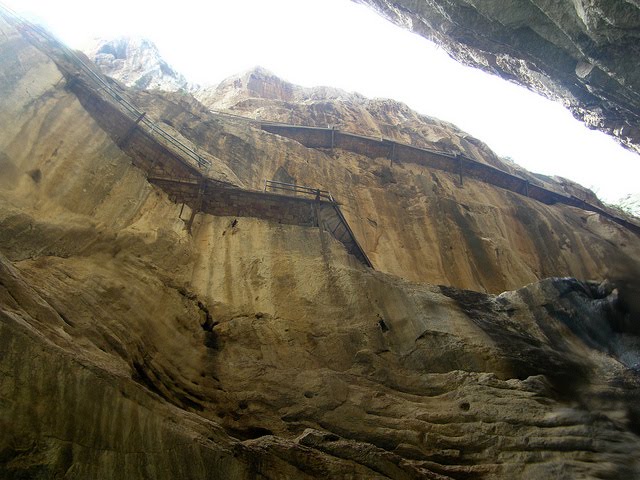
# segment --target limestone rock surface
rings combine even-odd
[[[224,165],[212,162],[210,175],[233,175],[247,188],[259,188],[264,178],[278,177],[330,188],[344,204],[345,214],[377,265],[377,272],[354,262],[340,243],[318,228],[282,224],[257,218],[196,215],[190,234],[185,227],[180,207],[133,165],[101,114],[73,93],[64,58],[0,20],[0,276],[0,478],[219,479],[630,478],[640,476],[639,345],[637,310],[622,286],[599,280],[608,275],[632,289],[637,277],[640,239],[619,226],[568,207],[544,205],[469,181],[460,189],[452,177],[413,165],[396,165],[346,152],[318,151],[263,131],[245,120],[214,114],[186,93],[120,91],[159,124],[167,125]],[[582,277],[541,279],[553,272]]]
[[[155,89],[169,91],[188,90],[192,87],[182,74],[178,72],[163,59],[154,43],[147,39],[135,37],[120,37],[112,39],[97,39],[83,50],[89,57],[103,72],[130,87],[141,89]]]
[[[560,2],[540,0],[446,0],[442,1],[384,0],[354,0],[359,3],[368,5],[393,22],[439,44],[454,58],[461,62],[518,83],[549,98],[560,102],[587,125],[611,135],[628,148],[640,153],[640,70],[636,64],[640,50],[640,6],[637,1],[595,0],[579,0],[571,2]]]
[[[247,146],[248,157],[237,159],[246,182],[259,188],[264,178],[327,188],[339,200],[361,243],[377,268],[409,279],[497,293],[549,276],[572,276],[588,279],[604,276],[625,285],[626,298],[640,298],[637,235],[614,226],[594,215],[558,205],[550,206],[468,179],[461,188],[457,176],[406,163],[391,163],[385,158],[372,159],[343,150],[325,151],[307,149],[280,136],[249,135],[246,121],[218,114],[219,120],[228,119],[227,131]],[[495,155],[485,144],[448,123],[418,114],[399,102],[387,99],[368,99],[360,95],[327,88],[300,88],[258,68],[224,81],[205,95],[198,93],[200,100],[215,110],[263,120],[317,126],[334,125],[345,131],[458,153],[523,177],[536,184],[602,205],[593,192],[568,180],[533,174]],[[201,112],[190,118],[183,116],[182,128],[187,129],[218,156],[222,156],[229,139],[221,140],[213,131],[196,127]],[[149,95],[139,100],[152,109]],[[309,161],[301,163],[296,159],[305,157]]]

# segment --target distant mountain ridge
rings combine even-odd
[[[161,56],[157,47],[152,41],[138,37],[123,37],[111,39],[96,39],[93,44],[83,50],[105,74],[120,81],[126,85],[134,88],[142,89],[172,91],[189,90],[195,87],[187,81],[185,77],[168,64]]]

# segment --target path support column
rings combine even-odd
[[[118,146],[122,149],[128,142],[140,123],[146,115],[146,112],[143,112],[135,121],[134,123],[129,129],[122,139],[118,141]]]
[[[203,178],[199,185],[198,192],[195,204],[193,208],[189,219],[186,226],[188,232],[192,234],[192,226],[196,213],[201,210],[205,188],[205,182]]]

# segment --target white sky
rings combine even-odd
[[[567,177],[595,190],[604,201],[614,202],[626,194],[640,192],[640,158],[602,133],[588,130],[561,106],[499,78],[465,67],[450,59],[443,51],[424,39],[392,25],[370,9],[347,0],[225,0],[167,2],[160,0],[111,0],[107,2],[93,2],[86,0],[1,0],[9,7],[43,24],[71,47],[80,48],[93,38],[126,35],[142,36],[154,41],[165,59],[193,83],[214,84],[231,75],[261,65],[286,80],[306,86],[328,85],[362,93],[369,97],[386,97],[405,102],[418,112],[449,121],[485,142],[499,155],[509,156],[530,171]]]

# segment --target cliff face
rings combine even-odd
[[[614,137],[628,148],[640,153],[640,75],[637,65],[640,31],[640,8],[635,1],[583,0],[573,2],[521,1],[479,1],[457,0],[415,2],[407,0],[354,0],[370,6],[393,22],[439,44],[454,58],[463,63],[500,76],[562,103],[589,127],[598,129]]]
[[[379,138],[387,138],[421,147],[438,147],[447,151],[464,153],[479,161],[495,165],[507,170],[516,166],[506,166],[486,145],[447,122],[419,114],[400,102],[388,99],[369,99],[359,94],[329,87],[304,88],[285,81],[260,66],[251,70],[227,79],[216,86],[197,90],[193,94],[204,105],[215,111],[223,111],[260,120],[321,127],[331,126],[346,131]]]
[[[342,150],[324,151],[301,148],[297,142],[252,133],[240,119],[228,131],[247,145],[247,156],[236,160],[248,185],[260,188],[263,178],[324,187],[344,204],[345,213],[377,269],[413,280],[499,293],[550,276],[574,276],[585,279],[604,277],[612,278],[638,292],[636,272],[640,271],[637,236],[591,213],[559,205],[548,206],[516,194],[495,188],[469,178],[460,186],[458,177],[410,163],[394,163],[384,158],[372,159]],[[199,98],[212,108],[263,120],[319,126],[333,125],[343,130],[462,154],[477,161],[517,174],[536,184],[598,203],[592,192],[566,180],[537,176],[499,158],[482,142],[444,122],[417,114],[401,103],[384,99],[367,99],[359,95],[326,88],[306,89],[284,82],[261,68],[226,80],[213,90],[198,93]],[[182,115],[182,128],[198,136],[199,141],[218,156],[223,156],[229,138],[223,141],[217,132],[196,126],[201,112],[190,118]],[[157,111],[159,118],[167,114]]]
[[[460,189],[454,176],[346,152],[314,150],[264,131],[242,119],[213,114],[188,95],[120,91],[155,121],[212,162],[204,175],[254,189],[271,177],[329,188],[342,203],[345,214],[378,271],[354,263],[341,244],[319,228],[287,225],[258,218],[196,215],[189,233],[181,207],[134,166],[118,127],[96,101],[99,91],[79,95],[74,83],[83,81],[55,45],[24,36],[2,19],[0,97],[0,325],[0,475],[4,478],[436,478],[633,477],[638,475],[638,323],[627,297],[612,285],[566,279],[537,280],[551,272],[596,278],[611,276],[633,288],[640,258],[638,237],[615,224],[573,208],[545,205],[468,179]],[[486,162],[499,161],[474,140],[467,143],[444,125],[418,118],[407,131],[389,129],[406,140],[419,137],[414,128],[439,134],[446,144]],[[381,129],[380,114],[369,111],[376,102],[363,99],[332,110],[355,128],[358,113],[366,120],[362,130]],[[498,292],[508,285],[514,290],[497,295],[458,290],[455,285]],[[389,111],[416,115],[388,102]],[[318,107],[302,103],[295,115]]]

